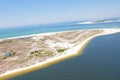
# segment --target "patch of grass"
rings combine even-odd
[[[30,52],[30,54],[37,54],[42,52],[44,50],[37,50]]]
[[[36,50],[31,52],[30,53],[30,57],[36,56],[37,57],[42,57],[49,56],[53,54],[53,52],[51,51],[40,50]]]
[[[12,56],[16,55],[17,52],[12,52],[12,54],[11,52]]]
[[[57,49],[57,52],[63,52],[67,49]]]
[[[48,51],[44,52],[48,55],[52,55],[53,53],[54,52]]]

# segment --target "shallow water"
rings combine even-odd
[[[5,38],[7,38],[19,36],[23,36],[33,34],[43,33],[50,32],[64,31],[73,30],[89,29],[102,28],[120,28],[120,22],[103,23],[99,24],[83,24],[85,25],[81,24],[76,24],[79,22],[68,22],[64,23],[60,23],[52,24],[36,25],[21,26],[20,26],[16,28],[10,28],[4,29],[0,29],[0,39]]]
[[[118,34],[114,34],[105,36],[98,37],[92,40],[88,45],[83,52],[83,54],[79,56],[60,62],[48,67],[41,70],[34,71],[20,76],[9,79],[10,80],[120,80],[120,44],[119,46],[120,40],[120,33],[116,33]]]

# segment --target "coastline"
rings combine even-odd
[[[0,74],[0,78],[4,80],[5,78],[5,80],[13,77],[27,73],[32,71],[44,68],[56,63],[64,60],[69,58],[74,57],[81,54],[83,49],[85,48],[85,46],[96,36],[91,36],[93,37],[90,37],[84,41],[81,45],[77,46],[70,50],[65,54],[57,57],[51,58],[53,59],[48,59],[47,61],[41,62],[31,66],[27,67],[14,70],[7,72],[1,75]]]
[[[12,78],[12,77],[24,74],[32,71],[44,68],[53,64],[69,58],[72,57],[79,55],[83,52],[82,51],[89,42],[94,38],[98,36],[111,34],[115,33],[120,32],[120,30],[111,32],[112,31],[108,31],[109,29],[108,30],[104,29],[93,29],[96,30],[104,30],[104,32],[103,33],[88,37],[87,39],[80,44],[79,44],[75,47],[71,48],[70,50],[66,52],[67,53],[56,57],[51,58],[47,60],[36,64],[28,67],[18,69],[10,71],[7,72],[1,75],[0,74],[0,79],[4,79],[2,80],[7,79]],[[45,33],[43,34],[42,34],[39,36],[44,35],[51,35],[51,33]],[[36,35],[31,35],[33,36],[29,36],[29,37],[36,36]],[[53,34],[57,32],[52,32],[52,34]],[[56,33],[60,33],[62,32],[58,32]],[[40,34],[36,34],[38,35]],[[20,38],[19,36],[18,38]],[[13,37],[12,39],[14,39]]]
[[[29,37],[39,36],[50,35],[58,33],[68,32],[77,31],[90,30],[113,30],[111,31],[116,30],[118,30],[119,29],[119,33],[120,32],[120,28],[99,28],[100,29],[88,29],[76,30],[72,30],[64,31],[52,32],[47,32],[43,33],[33,34],[22,36],[13,37],[7,38],[0,38],[0,42],[4,40],[11,39],[26,38]]]

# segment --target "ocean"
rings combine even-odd
[[[68,22],[60,23],[46,24],[33,25],[21,26],[10,28],[0,28],[0,39],[5,38],[7,38],[19,36],[23,36],[28,35],[41,33],[54,32],[63,31],[74,30],[89,29],[104,28],[120,28],[120,22],[103,23],[97,24],[78,24],[78,21],[74,22]]]
[[[101,36],[97,37],[90,42],[86,47],[83,52],[83,54],[66,60],[59,62],[48,67],[43,69],[34,71],[26,74],[22,75],[9,79],[10,80],[120,80],[120,44],[119,46],[120,40],[120,33],[116,33],[116,34]],[[103,23],[97,24],[77,24],[77,22],[68,22],[64,23],[53,24],[37,25],[25,26],[21,27],[8,29],[0,29],[0,38],[8,38],[12,37],[28,35],[33,34],[41,33],[54,32],[60,31],[77,30],[88,29],[107,28],[120,28],[120,22]]]

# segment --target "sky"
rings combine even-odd
[[[23,25],[40,24],[51,23],[60,22],[69,21],[73,21],[89,19],[100,19],[116,17],[120,17],[120,0],[0,0],[0,28],[11,27],[15,27]]]

